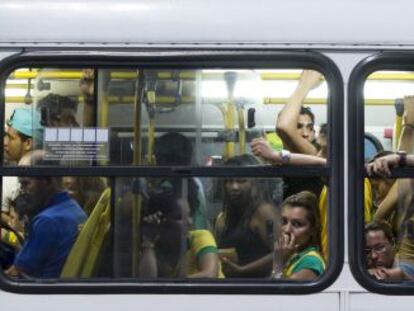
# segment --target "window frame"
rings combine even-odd
[[[88,176],[119,177],[138,176],[189,177],[193,176],[212,177],[243,177],[317,176],[329,176],[329,206],[335,207],[329,209],[328,219],[329,223],[329,236],[330,262],[323,276],[316,281],[298,283],[285,280],[217,280],[171,280],[160,279],[147,282],[140,280],[135,283],[131,280],[87,280],[59,281],[49,280],[39,283],[23,281],[14,281],[5,277],[0,270],[0,289],[20,293],[105,293],[210,294],[307,294],[319,292],[331,285],[338,277],[342,269],[344,248],[343,229],[343,167],[344,160],[343,149],[343,83],[339,69],[329,58],[319,53],[309,51],[233,50],[145,50],[134,52],[112,51],[76,51],[70,50],[48,51],[33,51],[12,56],[0,62],[0,126],[4,130],[5,100],[4,92],[6,80],[11,72],[20,67],[89,68],[114,68],[118,69],[135,67],[152,69],[163,68],[179,69],[246,68],[264,69],[269,68],[285,69],[300,68],[318,70],[324,75],[329,85],[327,113],[329,140],[328,164],[324,167],[274,167],[246,168],[192,167],[101,166],[93,167],[5,167],[3,163],[3,154],[0,155],[0,176]]]
[[[361,61],[353,70],[350,77],[348,91],[349,106],[348,123],[348,145],[349,150],[348,157],[349,173],[348,178],[349,200],[348,206],[349,240],[349,255],[351,272],[360,285],[369,291],[380,294],[395,295],[414,295],[414,283],[410,282],[403,283],[399,282],[379,282],[371,277],[364,267],[364,224],[364,201],[364,191],[363,178],[367,176],[364,164],[364,141],[365,123],[364,118],[365,114],[364,95],[363,97],[364,84],[368,76],[376,71],[383,70],[391,70],[414,71],[414,52],[402,52],[384,52],[369,56]],[[409,177],[414,178],[414,168],[401,168],[393,169],[390,178],[400,178]],[[412,286],[406,286],[410,283]]]

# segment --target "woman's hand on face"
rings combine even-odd
[[[296,243],[296,241],[295,237],[293,233],[282,233],[281,237],[275,243],[275,251],[284,263],[286,263],[289,258],[295,253],[297,252],[298,246]]]

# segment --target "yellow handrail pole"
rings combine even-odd
[[[156,95],[155,90],[148,90],[147,92],[147,96],[149,115],[148,135],[147,144],[147,164],[151,165],[156,163],[155,162],[154,154],[155,136],[155,105]]]
[[[402,99],[396,99],[394,104],[396,112],[395,125],[394,123],[393,146],[393,150],[397,150],[399,145],[400,139],[401,138],[402,126],[404,110],[404,103]]]
[[[245,120],[244,113],[245,111],[243,105],[241,104],[238,108],[237,112],[238,112],[239,132],[239,154],[241,155],[246,153],[246,139]]]
[[[9,77],[9,79],[33,79],[39,76],[46,79],[80,79],[82,74],[80,70],[74,70],[66,71],[62,70],[50,71],[41,71],[37,69],[31,73],[27,70],[18,70],[12,73]],[[410,81],[414,80],[414,73],[410,72],[385,72],[379,71],[368,76],[367,80],[386,81]],[[259,75],[262,80],[299,80],[302,71],[292,72],[274,72],[270,71],[268,72],[260,72]],[[126,79],[133,80],[138,78],[137,73],[132,71],[130,72],[111,72],[111,79]],[[162,80],[170,80],[175,75],[170,71],[160,71],[156,73],[157,79]],[[196,75],[194,71],[183,71],[179,73],[179,78],[185,80],[195,80]],[[203,79],[217,79],[221,78],[222,73],[218,71],[216,72],[205,72],[202,76]]]
[[[231,133],[234,129],[234,116],[236,109],[234,103],[230,99],[227,103],[227,108],[225,112],[225,128],[227,132],[227,133]],[[225,146],[225,159],[228,159],[234,156],[234,142],[228,141],[226,141]]]
[[[235,72],[229,71],[224,73],[224,79],[226,83],[228,94],[227,108],[226,112],[225,123],[225,127],[228,135],[226,138],[227,140],[225,144],[225,160],[234,156],[234,141],[228,141],[233,139],[232,134],[234,131],[234,117],[236,112],[236,108],[234,100],[234,91],[235,85],[237,78],[237,73]]]

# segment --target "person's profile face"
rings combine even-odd
[[[23,156],[26,153],[31,150],[31,145],[29,141],[24,141],[18,133],[17,131],[10,127],[9,127],[6,132],[4,138],[4,150],[9,161],[13,161],[18,162]]]

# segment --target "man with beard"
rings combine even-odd
[[[29,219],[29,227],[27,231],[27,238],[24,243],[21,250],[17,255],[13,265],[6,273],[11,276],[17,276],[21,275],[38,278],[58,278],[66,259],[78,235],[81,226],[86,220],[86,215],[77,203],[69,197],[68,193],[62,191],[62,186],[61,177],[20,177],[21,190],[26,199],[26,206],[25,210]]]

